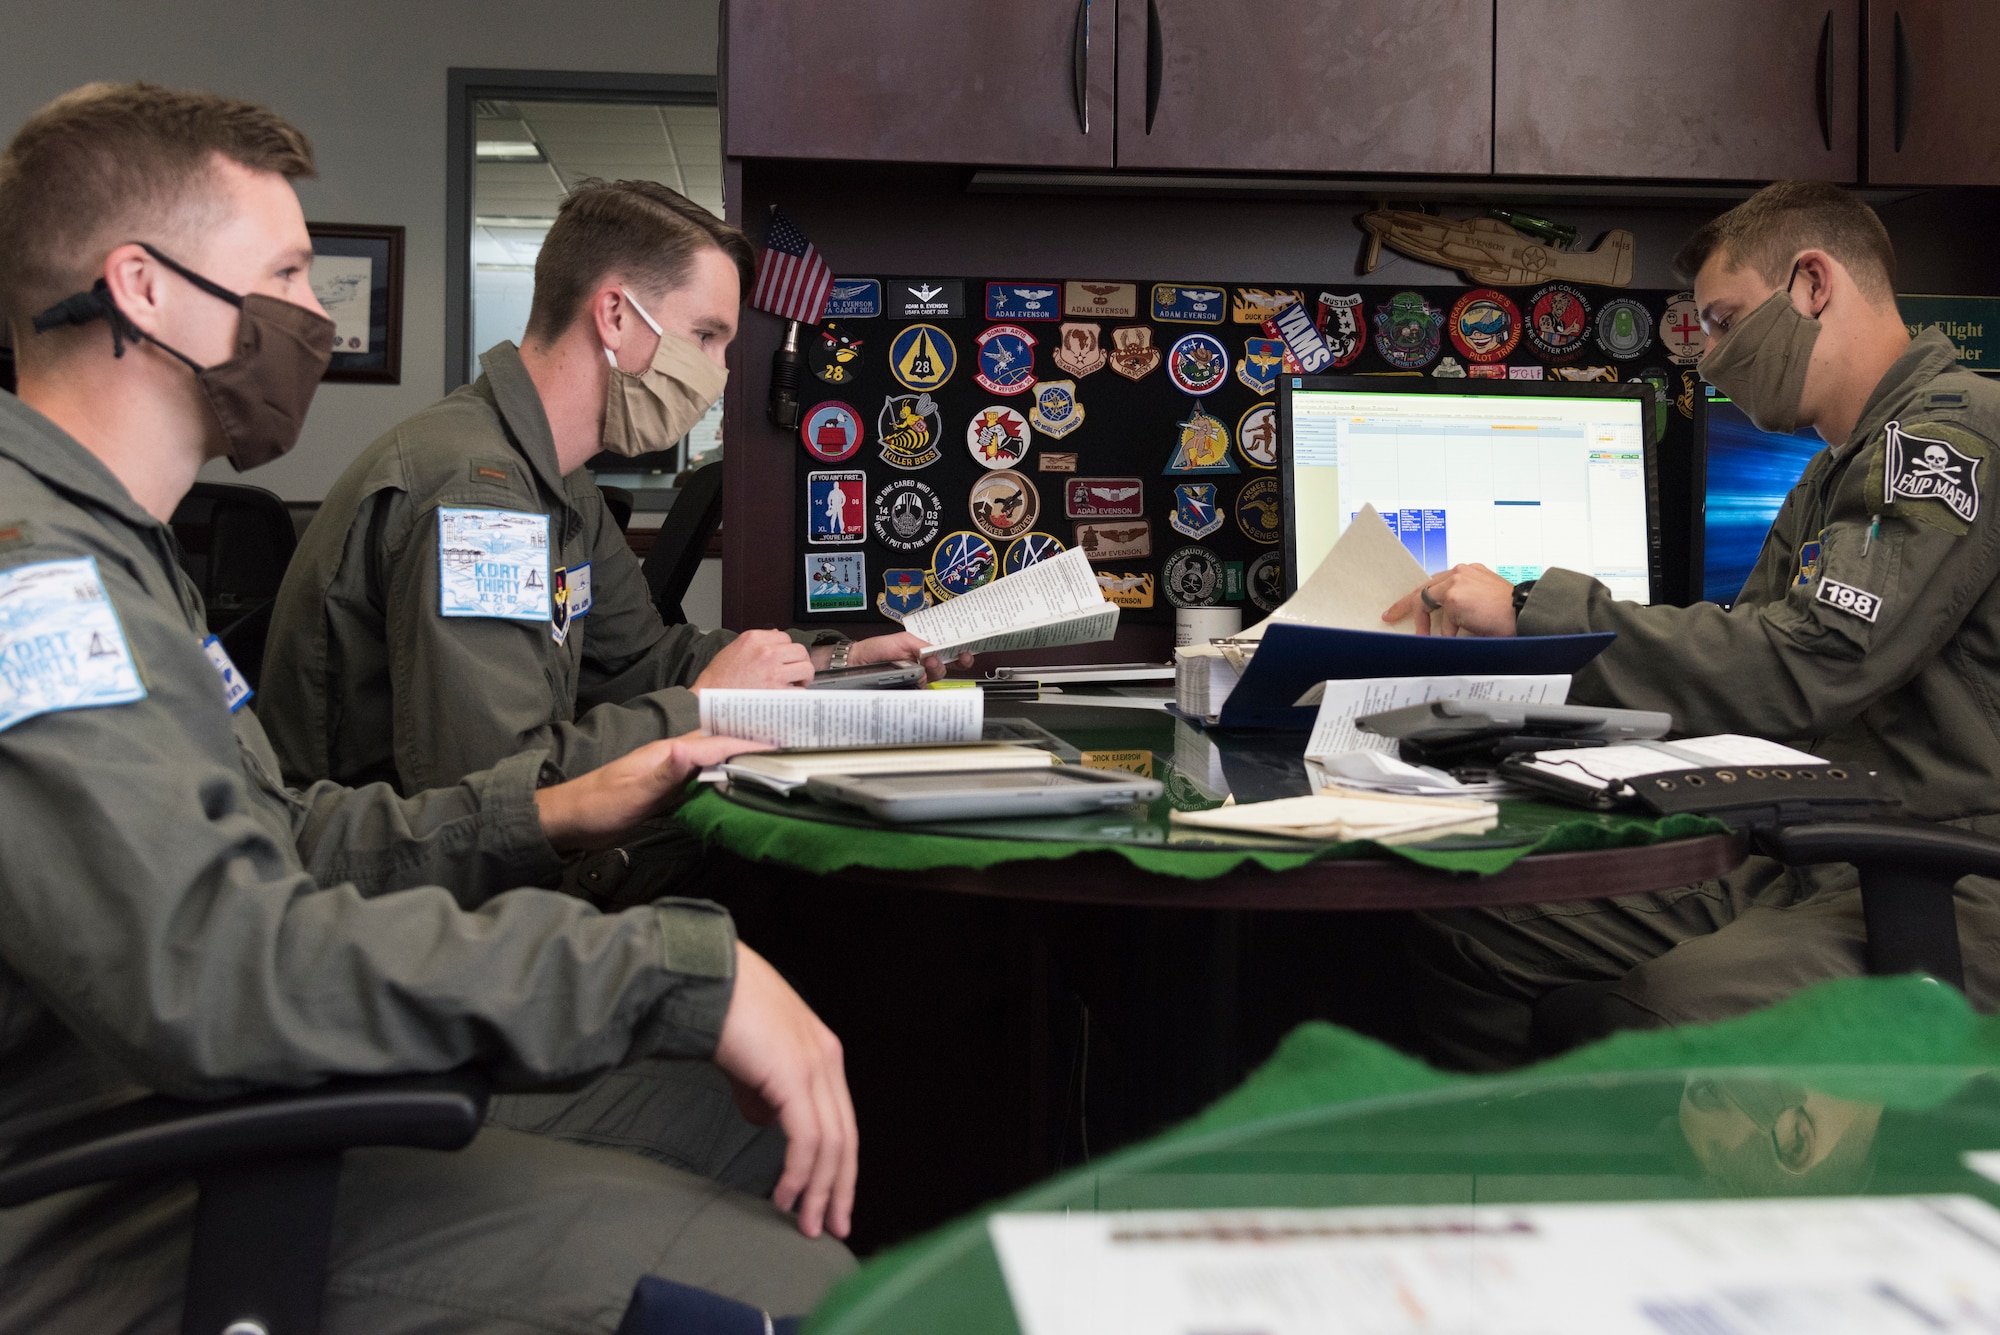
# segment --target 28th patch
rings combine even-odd
[[[1229,358],[1224,346],[1217,338],[1205,333],[1193,333],[1182,336],[1173,346],[1167,360],[1169,375],[1177,386],[1190,395],[1201,396],[1211,393],[1222,386],[1228,376]]]
[[[908,326],[899,332],[890,343],[889,358],[892,372],[897,380],[907,388],[920,392],[940,388],[951,378],[956,366],[956,349],[948,335],[937,326],[921,323]]]
[[[1035,383],[1034,363],[1035,335],[1016,325],[1002,324],[989,327],[977,337],[978,363],[975,379],[982,387],[995,394],[1009,396],[1029,391]]]
[[[940,457],[939,441],[942,433],[942,418],[936,402],[929,394],[887,395],[878,416],[877,430],[883,460],[896,467],[911,470],[928,466]]]

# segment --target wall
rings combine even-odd
[[[9,0],[0,47],[0,124],[8,132],[52,96],[92,79],[137,79],[227,93],[268,104],[302,126],[317,148],[321,179],[300,184],[300,195],[309,220],[402,225],[407,228],[402,384],[394,386],[332,384],[321,387],[298,450],[251,478],[290,500],[316,500],[367,442],[443,393],[446,122],[447,67],[712,74],[715,68],[716,0],[570,0],[558,8],[528,0],[425,0],[420,4],[357,0],[329,7],[269,0],[181,0],[171,5],[135,0]]]

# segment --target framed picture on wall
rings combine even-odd
[[[335,350],[324,381],[400,384],[400,353],[405,229],[401,226],[372,226],[308,222],[315,254],[310,280],[315,294],[335,324]]]

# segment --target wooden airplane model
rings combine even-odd
[[[1633,238],[1629,231],[1613,230],[1589,252],[1562,252],[1524,235],[1506,223],[1485,217],[1456,221],[1414,211],[1379,209],[1361,215],[1358,221],[1368,235],[1360,272],[1371,273],[1379,264],[1382,244],[1411,257],[1459,270],[1471,281],[1499,286],[1521,286],[1554,279],[1621,287],[1631,281]]]

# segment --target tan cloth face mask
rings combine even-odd
[[[608,384],[602,443],[606,450],[627,457],[672,448],[722,395],[728,376],[727,369],[712,362],[695,342],[666,334],[627,289],[620,288],[622,295],[660,338],[650,366],[636,374],[621,370],[611,349],[604,350],[612,371]]]

